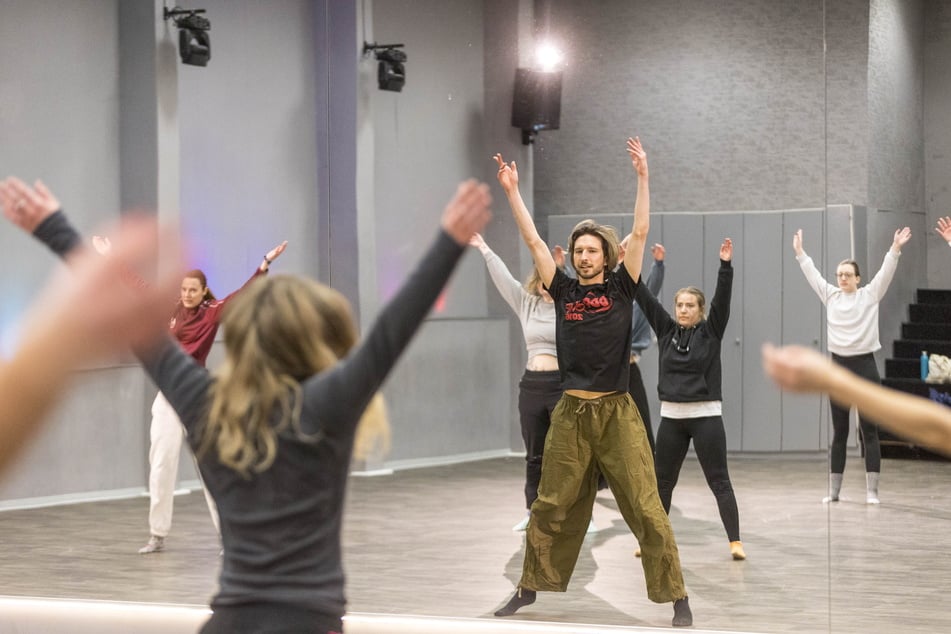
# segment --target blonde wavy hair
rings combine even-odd
[[[356,344],[358,337],[349,302],[337,291],[308,279],[278,274],[255,282],[230,303],[222,320],[226,357],[210,389],[211,404],[207,424],[202,433],[199,449],[200,456],[214,448],[220,462],[245,476],[267,470],[274,462],[278,448],[278,434],[288,429],[319,442],[319,436],[307,436],[299,424],[302,403],[301,382],[335,365]],[[360,459],[389,448],[389,427],[381,393],[376,393],[358,424],[353,454]]]
[[[530,274],[523,283],[523,287],[530,295],[539,296],[541,295],[537,286],[543,282],[537,268],[533,268]]]

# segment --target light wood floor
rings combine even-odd
[[[688,458],[673,501],[672,517],[697,628],[751,632],[951,632],[951,611],[946,606],[944,590],[951,587],[951,502],[951,462],[884,460],[880,507],[864,504],[864,476],[858,456],[849,457],[842,503],[823,506],[827,466],[823,456],[731,456],[731,471],[740,509],[742,536],[749,560],[732,562],[713,498],[693,457]],[[522,516],[522,459],[508,458],[352,479],[343,540],[351,612],[488,618],[508,598],[520,574],[524,537],[510,529]],[[147,536],[147,498],[0,513],[0,594],[118,600],[172,604],[205,604],[214,590],[220,550],[202,496],[197,492],[176,498],[175,522],[164,553],[142,557],[135,553]],[[538,601],[510,619],[668,628],[672,608],[647,601],[640,562],[632,556],[636,543],[622,521],[608,492],[600,493],[593,513],[599,531],[587,537],[568,593],[539,595]]]

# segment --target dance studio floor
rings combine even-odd
[[[692,455],[687,459],[671,512],[697,629],[746,632],[951,632],[951,611],[946,608],[945,590],[951,587],[951,462],[884,460],[880,507],[864,505],[864,476],[858,456],[850,456],[841,503],[823,506],[826,481],[824,456],[731,456],[731,472],[739,502],[742,536],[749,560],[732,562],[713,498]],[[488,618],[508,598],[520,574],[524,535],[510,530],[522,516],[522,459],[514,457],[400,472],[387,476],[352,478],[344,541],[350,611],[359,613]],[[200,493],[176,497],[175,523],[165,552],[144,557],[135,553],[146,539],[147,498],[0,512],[0,595],[93,599],[169,604],[205,605],[215,587],[219,547]],[[669,628],[672,609],[646,600],[641,563],[633,555],[636,542],[623,523],[608,492],[600,492],[593,514],[598,531],[587,537],[568,593],[539,595],[539,600],[510,619],[652,628]]]

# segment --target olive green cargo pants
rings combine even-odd
[[[669,521],[658,496],[652,454],[640,416],[627,392],[589,400],[565,394],[554,408],[544,450],[541,478],[526,534],[526,550],[520,587],[531,590],[564,592],[572,575],[591,516],[600,471],[605,476],[625,521],[638,540],[649,599],[657,603],[670,602],[686,596],[677,546]]]

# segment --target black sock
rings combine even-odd
[[[690,609],[687,596],[674,601],[674,616],[671,625],[680,627],[692,625],[693,621],[692,613]]]
[[[536,591],[525,589],[519,587],[516,592],[506,605],[494,613],[497,617],[511,616],[520,608],[535,602],[536,598]]]

